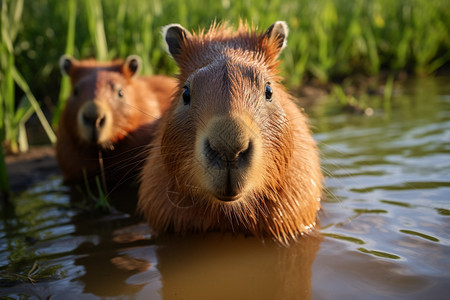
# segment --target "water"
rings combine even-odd
[[[372,117],[340,113],[330,114],[330,102],[317,106],[310,112],[322,154],[327,189],[320,218],[321,236],[306,238],[288,248],[283,248],[268,242],[262,243],[251,237],[212,234],[203,236],[153,238],[148,226],[125,213],[105,215],[86,212],[70,199],[70,192],[62,185],[59,177],[46,181],[13,198],[11,206],[2,206],[0,229],[0,296],[29,299],[88,299],[109,298],[132,299],[357,299],[447,299],[450,289],[450,95],[449,77],[435,80],[423,79],[411,82],[393,98],[391,111],[376,109],[378,98],[370,99],[376,110]]]
[[[446,299],[450,290],[450,97],[448,80],[432,81],[425,80],[413,82],[404,89],[401,96],[396,97],[391,114],[376,114],[370,118],[338,116],[316,120],[317,126],[323,129],[315,136],[321,143],[325,169],[331,170],[326,185],[332,194],[324,204],[321,233],[326,236],[313,266],[313,282],[314,299],[344,298],[354,295],[364,295],[364,299],[377,298]],[[322,284],[326,281],[326,289]]]

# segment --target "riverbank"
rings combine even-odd
[[[8,172],[10,188],[12,193],[16,193],[21,192],[42,181],[53,176],[60,176],[61,174],[56,160],[54,147],[50,146],[32,146],[28,152],[14,155],[7,155],[5,159],[7,166],[7,172]]]

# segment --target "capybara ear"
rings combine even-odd
[[[123,72],[129,74],[130,78],[131,77],[139,73],[141,69],[142,65],[142,60],[140,56],[136,55],[131,55],[127,57],[123,65]]]
[[[70,76],[70,72],[73,68],[73,66],[76,62],[76,60],[70,56],[65,54],[63,55],[62,55],[59,61],[59,65],[61,73],[64,75]]]
[[[268,39],[270,43],[271,39],[275,44],[276,42],[275,46],[278,51],[277,55],[286,47],[287,35],[288,37],[289,29],[287,23],[283,21],[277,21],[269,27],[263,36],[263,39]]]
[[[167,47],[168,51],[173,58],[176,59],[176,56],[180,54],[183,43],[190,38],[191,38],[191,34],[185,28],[178,24],[170,24],[162,27],[162,34]]]

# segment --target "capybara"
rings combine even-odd
[[[161,119],[140,179],[138,207],[156,233],[168,231],[183,234],[191,232],[222,231],[255,235],[263,239],[267,236],[285,245],[315,227],[316,214],[320,207],[322,179],[317,147],[311,135],[306,117],[299,109],[280,82],[281,78],[278,74],[278,56],[286,43],[288,28],[285,22],[278,21],[262,34],[242,23],[236,31],[225,24],[213,24],[208,31],[192,34],[180,25],[172,24],[163,28],[163,35],[169,52],[179,66],[178,89],[171,106]]]
[[[108,185],[114,185],[136,177],[146,156],[147,146],[151,141],[157,121],[165,110],[170,106],[170,102],[176,89],[176,79],[164,76],[139,76],[138,72],[141,66],[141,58],[133,54],[124,60],[118,60],[110,62],[101,62],[90,59],[80,61],[65,55],[60,58],[61,71],[70,77],[72,88],[71,94],[62,113],[58,128],[58,138],[56,148],[58,161],[66,183],[80,183],[84,181],[84,171],[90,181],[100,175],[103,167]]]

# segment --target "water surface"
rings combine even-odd
[[[0,226],[0,296],[28,299],[246,299],[347,299],[352,298],[377,299],[447,299],[450,289],[450,95],[449,77],[434,80],[426,79],[411,81],[394,95],[390,110],[382,109],[381,98],[368,99],[375,110],[371,117],[332,111],[334,98],[316,107],[310,113],[321,151],[327,189],[320,215],[321,236],[308,237],[286,249],[267,241],[263,243],[251,237],[212,234],[204,236],[154,238],[148,226],[126,213],[103,214],[87,212],[71,198],[71,194],[57,176],[13,197],[11,205],[2,204]]]
[[[314,120],[319,132],[315,137],[320,141],[325,169],[329,171],[326,184],[329,191],[327,199],[323,205],[321,232],[326,237],[313,265],[313,299],[343,299],[352,295],[364,295],[364,298],[446,299],[450,291],[450,93],[448,78],[437,80],[422,79],[411,82],[401,90],[401,94],[394,97],[392,111],[376,112],[372,117],[345,116],[319,117]]]

